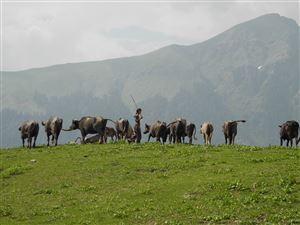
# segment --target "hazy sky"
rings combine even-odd
[[[280,3],[262,2],[258,3],[250,2],[209,2],[139,2],[116,2],[112,3],[98,2],[57,2],[41,1],[32,3],[4,1],[2,11],[3,49],[1,50],[3,55],[3,70],[17,70],[73,62],[91,61],[143,54],[170,44],[178,44],[187,45],[203,41],[237,24],[268,13],[276,13],[294,19],[299,23],[299,3],[295,2],[291,3],[284,2]]]

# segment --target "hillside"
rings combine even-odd
[[[238,146],[162,145],[154,143],[136,145],[118,144],[96,145],[67,145],[49,148],[40,146],[33,150],[22,149],[18,148],[6,150],[0,149],[1,166],[0,171],[1,192],[0,205],[0,224],[66,224],[210,224],[295,224],[299,222],[299,192],[300,188],[299,167],[299,149],[280,147],[256,147]]]
[[[287,120],[300,120],[299,55],[299,25],[294,21],[276,14],[268,14],[240,24],[204,42],[188,46],[173,45],[139,56],[101,61],[59,65],[22,71],[3,73],[4,131],[4,142],[0,146],[15,146],[18,141],[18,135],[15,129],[24,118],[44,119],[51,115],[58,115],[64,118],[67,127],[72,119],[85,115],[100,115],[114,119],[121,116],[131,119],[134,107],[130,98],[131,94],[135,97],[138,103],[144,110],[144,122],[150,122],[159,119],[168,122],[179,116],[183,116],[199,125],[204,121],[212,121],[217,129],[215,137],[216,143],[222,143],[223,139],[220,130],[223,121],[227,119],[244,119],[248,121],[245,129],[241,128],[241,133],[238,137],[239,143],[257,145],[278,144],[278,125]],[[65,142],[77,136],[65,135],[61,141]],[[42,137],[40,143],[44,142]]]

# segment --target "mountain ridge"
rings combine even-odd
[[[3,72],[4,96],[4,108],[17,112],[14,118],[16,122],[21,122],[17,114],[22,113],[26,115],[39,115],[62,114],[68,120],[88,112],[131,118],[134,108],[130,95],[133,95],[137,103],[144,108],[145,122],[156,120],[171,120],[179,115],[195,121],[214,120],[216,124],[221,124],[223,120],[231,118],[243,118],[250,121],[251,134],[249,140],[241,139],[242,143],[249,144],[267,144],[275,142],[276,128],[272,125],[288,119],[299,119],[299,27],[295,21],[275,14],[268,14],[237,25],[204,42],[188,46],[170,45],[143,55],[99,61],[54,65],[49,67],[16,72]],[[256,137],[254,130],[258,130],[268,136],[268,130],[272,130],[272,137],[265,140],[261,137]],[[216,139],[220,143],[222,139],[220,132]],[[69,108],[60,106],[72,104]]]

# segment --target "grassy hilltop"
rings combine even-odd
[[[64,145],[56,147],[39,147],[33,150],[18,148],[0,150],[1,165],[0,170],[1,191],[0,210],[0,224],[113,224],[279,224],[300,224],[299,208],[300,180],[299,148],[238,146],[168,145],[162,145],[155,143],[148,143],[139,145],[118,143],[103,145]]]

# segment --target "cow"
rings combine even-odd
[[[36,145],[36,141],[39,131],[39,125],[37,121],[31,120],[29,121],[25,121],[19,128],[20,133],[21,131],[21,136],[23,147],[25,147],[24,143],[26,138],[27,138],[28,144],[28,148],[35,147]],[[32,143],[32,138],[33,140],[33,146]]]
[[[197,140],[196,135],[195,137],[196,133],[196,127],[194,123],[188,122],[187,121],[185,135],[186,136],[189,138],[189,144],[192,144],[193,135],[194,137],[194,139]],[[183,138],[183,143],[184,141],[184,136]]]
[[[136,133],[134,131],[133,127],[129,124],[128,130],[127,134],[126,139],[128,143],[135,142],[137,137]]]
[[[52,144],[55,143],[55,147],[57,144],[59,135],[62,128],[63,121],[64,120],[56,116],[51,116],[48,120],[44,121],[41,122],[42,125],[45,126],[45,130],[47,137],[47,146],[49,146],[50,135],[51,136],[52,134]]]
[[[103,117],[99,116],[94,117],[88,116],[84,116],[86,117],[83,117],[79,120],[72,120],[72,123],[69,129],[63,129],[61,130],[68,131],[79,129],[81,133],[82,136],[81,141],[82,139],[84,144],[85,142],[85,137],[89,134],[99,134],[99,144],[104,143],[105,128],[108,120],[114,122],[112,123],[116,123],[110,119],[104,119]]]
[[[245,123],[247,121],[243,120],[234,120],[236,121],[231,120],[229,121],[225,121],[222,128],[223,128],[224,138],[225,136],[225,144],[227,144],[229,138],[229,144],[234,144],[235,138],[235,137],[237,134],[237,125],[240,121],[241,122]]]
[[[122,140],[126,139],[126,138],[128,131],[129,126],[129,122],[128,120],[123,118],[119,118],[116,122],[115,120],[116,126],[115,126],[117,137],[118,140]]]
[[[179,118],[169,124],[167,127],[167,133],[169,133],[169,142],[172,143],[180,143],[183,141],[186,134],[186,120],[181,118]]]
[[[146,124],[145,125],[145,131],[142,133],[146,134],[149,133],[148,140],[149,143],[151,137],[156,138],[156,142],[157,141],[161,143],[161,139],[163,144],[166,142],[167,136],[167,124],[158,120],[154,123],[150,125]]]
[[[209,122],[204,122],[200,127],[200,134],[202,134],[204,139],[204,144],[211,144],[211,141],[213,133],[213,125]]]
[[[283,145],[283,141],[285,140],[287,141],[286,146],[289,146],[289,141],[290,143],[291,148],[293,144],[293,138],[295,138],[295,140],[296,146],[297,146],[300,140],[300,137],[298,141],[298,136],[299,124],[297,121],[291,120],[293,121],[287,121],[281,125],[279,125],[280,129],[280,143],[281,147]]]
[[[99,134],[96,134],[92,135],[87,135],[83,141],[82,137],[77,137],[74,142],[75,143],[77,143],[78,139],[79,140],[81,144],[93,143],[97,143],[99,141],[100,137],[100,135]]]
[[[106,127],[105,130],[105,134],[104,139],[106,143],[107,141],[107,137],[110,137],[112,142],[113,141],[115,140],[114,137],[118,138],[117,137],[116,132],[114,128],[110,127]]]
[[[188,136],[189,140],[189,144],[192,144],[192,139],[194,134],[194,139],[197,140],[196,136],[196,127],[193,123],[186,121],[186,119],[181,118],[177,118],[177,119],[169,124],[167,128],[167,134],[169,134],[169,142],[171,143],[173,139],[173,143],[178,143],[185,142],[185,136]]]

